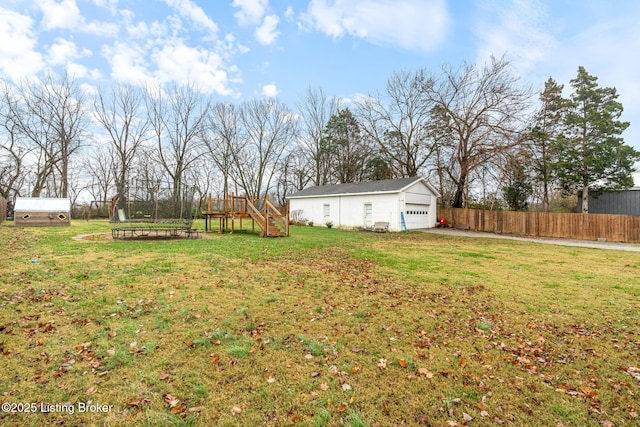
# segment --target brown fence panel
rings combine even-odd
[[[588,240],[602,240],[632,243],[640,243],[640,216],[628,215],[554,213],[538,212],[525,212],[495,211],[468,209],[443,208],[440,213],[446,218],[449,225],[453,227],[502,234],[510,234],[545,237],[570,238]]]

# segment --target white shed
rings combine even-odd
[[[436,189],[422,177],[407,178],[312,187],[289,196],[291,213],[296,212],[303,218],[323,227],[329,220],[336,227],[371,229],[376,222],[387,222],[391,231],[397,231],[435,227],[437,220],[437,200],[440,196]]]

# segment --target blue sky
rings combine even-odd
[[[12,82],[51,69],[58,71],[66,68],[90,91],[116,82],[173,81],[194,83],[216,100],[239,101],[257,97],[276,96],[293,108],[308,86],[323,88],[326,93],[348,101],[382,89],[393,70],[427,68],[436,70],[444,64],[458,65],[464,62],[482,62],[492,55],[507,55],[524,84],[539,92],[548,76],[567,86],[581,65],[598,78],[600,86],[616,86],[625,109],[624,119],[633,123],[624,135],[627,142],[640,150],[640,102],[640,82],[638,78],[640,43],[640,2],[635,0],[233,0],[3,0],[0,4],[0,77]]]

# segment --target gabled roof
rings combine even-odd
[[[344,195],[367,194],[378,193],[399,193],[417,182],[422,181],[435,195],[439,197],[438,193],[424,178],[418,177],[384,180],[363,182],[311,187],[300,191],[287,197],[290,198],[301,198]]]
[[[70,212],[70,198],[41,198],[21,197],[17,197],[15,203],[14,211],[19,212]]]

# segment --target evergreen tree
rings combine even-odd
[[[537,185],[541,194],[543,211],[550,212],[550,198],[555,178],[553,166],[557,159],[557,139],[562,136],[564,129],[564,123],[568,110],[568,101],[562,97],[563,85],[559,85],[550,77],[545,83],[544,88],[540,95],[541,107],[535,115],[532,128],[528,135],[527,148],[532,176],[532,183]]]
[[[336,181],[340,183],[344,183],[357,182],[361,181],[364,173],[366,162],[370,154],[371,150],[362,136],[359,123],[348,108],[344,108],[332,116],[326,126],[325,131],[325,136],[322,142],[324,149],[331,155],[332,174]]]
[[[617,101],[618,95],[615,88],[599,87],[597,83],[597,77],[589,75],[585,68],[581,66],[575,79],[570,81],[573,91],[570,98],[569,111],[565,121],[567,132],[557,140],[558,159],[556,166],[559,182],[565,191],[582,190],[582,213],[588,213],[588,202],[589,192],[616,191],[633,186],[632,174],[634,162],[640,158],[640,153],[624,143],[621,135],[630,123],[619,120],[623,110],[622,104]]]
[[[528,200],[532,192],[532,187],[529,176],[526,169],[524,156],[512,156],[509,160],[507,167],[508,169],[507,174],[508,182],[502,189],[504,200],[512,211],[526,211],[528,208]]]

